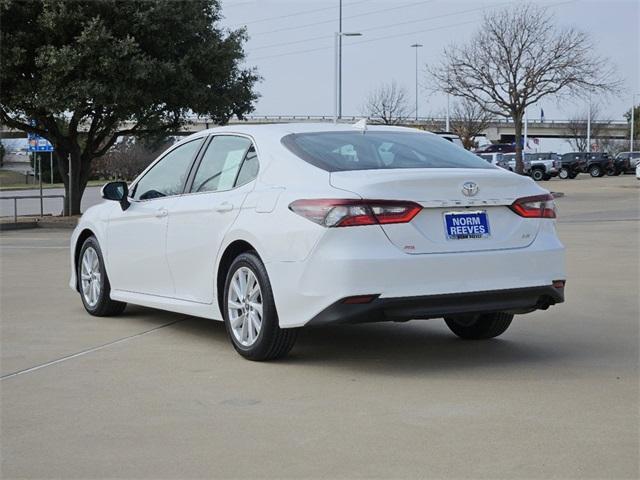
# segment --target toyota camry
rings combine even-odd
[[[437,135],[409,128],[366,125],[361,121],[357,125],[295,124],[226,126],[199,132],[170,147],[131,183],[111,182],[102,187],[104,202],[86,210],[71,238],[71,287],[79,292],[86,311],[95,316],[119,315],[129,303],[223,321],[232,344],[241,355],[252,360],[269,360],[287,355],[301,326],[442,318],[454,334],[466,339],[487,339],[503,334],[515,316],[564,302],[564,249],[555,231],[556,209],[552,195],[530,179],[494,166]]]

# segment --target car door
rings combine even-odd
[[[258,161],[256,151],[250,138],[237,135],[224,134],[212,137],[196,165],[189,181],[189,193],[180,197],[170,208],[168,222],[167,245],[167,257],[171,273],[175,283],[177,299],[209,304],[214,301],[215,266],[220,247],[226,233],[237,217],[246,196],[253,188],[258,169]]]
[[[108,256],[107,262],[112,289],[145,294],[170,297],[174,296],[174,288],[166,257],[166,234],[168,222],[168,214],[171,206],[183,192],[194,159],[203,142],[203,137],[177,146],[169,151],[141,176],[131,188],[129,208],[123,211],[118,208],[110,218],[107,233]]]

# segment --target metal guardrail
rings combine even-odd
[[[43,210],[42,199],[49,198],[63,198],[63,210],[64,208],[64,201],[65,195],[44,195],[40,196],[40,195],[33,196],[29,195],[30,196],[0,196],[0,200],[14,200],[14,223],[17,223],[18,216],[17,213],[17,201],[20,199],[41,199],[41,207],[40,216],[43,217]]]

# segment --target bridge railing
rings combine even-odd
[[[14,208],[13,213],[14,223],[17,223],[18,219],[18,210],[17,208],[18,204],[18,200],[25,199],[40,199],[40,214],[41,218],[44,215],[43,210],[43,199],[50,198],[59,198],[63,199],[63,209],[64,207],[64,195],[29,195],[27,196],[0,196],[0,200],[13,200],[13,204]]]
[[[302,121],[334,121],[333,115],[246,115],[242,120],[235,118],[231,119],[230,123],[270,122],[277,121],[289,122]],[[446,117],[418,117],[418,119],[412,118],[406,118],[401,122],[407,124],[438,123],[446,123]],[[529,119],[527,124],[560,124],[565,125],[575,121],[567,119],[541,119]],[[628,124],[627,120],[594,120],[594,124],[614,125],[619,126]],[[495,124],[513,125],[513,121],[507,118],[493,118],[490,123]],[[204,122],[214,124],[212,120],[205,117],[192,116],[187,119],[193,122]],[[342,116],[340,120],[342,122],[357,121],[365,117],[363,116]]]

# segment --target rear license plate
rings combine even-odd
[[[444,214],[445,224],[445,232],[448,239],[476,239],[490,237],[490,230],[486,211],[473,211],[471,212],[450,212]]]

